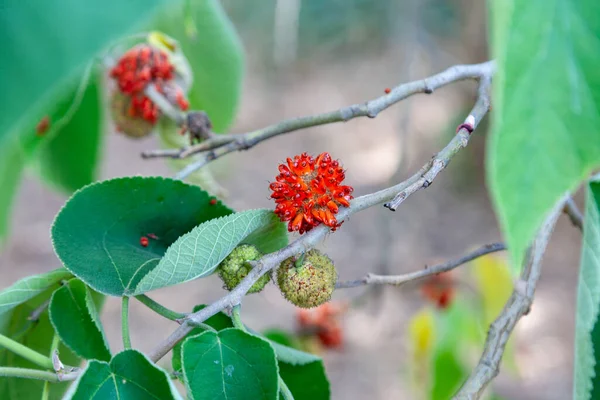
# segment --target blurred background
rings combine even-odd
[[[470,0],[443,1],[439,0],[292,0],[245,2],[227,0],[223,3],[244,44],[247,60],[242,101],[232,133],[243,133],[292,117],[325,112],[380,96],[387,87],[429,76],[453,65],[483,62],[489,59],[485,2]],[[303,342],[324,357],[334,399],[432,399],[433,380],[449,376],[464,376],[478,360],[489,317],[482,309],[500,310],[485,304],[502,303],[511,286],[501,252],[495,257],[481,261],[484,266],[498,265],[498,275],[482,275],[477,265],[466,265],[451,275],[452,304],[444,308],[422,290],[422,282],[410,286],[343,289],[334,293],[334,303],[348,308],[338,317],[343,339],[339,347],[316,340]],[[416,95],[381,113],[376,119],[362,119],[300,131],[271,139],[246,152],[231,154],[210,166],[228,195],[225,200],[235,210],[273,206],[267,186],[277,173],[277,165],[286,158],[306,151],[314,155],[327,150],[347,169],[346,179],[358,196],[386,187],[411,175],[448,142],[473,105],[477,89],[475,82],[460,82],[426,95]],[[418,192],[393,213],[380,206],[357,214],[318,246],[335,261],[341,280],[356,279],[368,273],[401,274],[458,257],[479,246],[502,240],[486,190],[484,169],[487,119],[469,144],[427,190]],[[494,395],[508,399],[569,399],[572,391],[572,364],[576,278],[581,235],[563,215],[550,244],[532,311],[518,324],[505,365],[493,386]],[[66,199],[34,179],[24,179],[14,210],[11,234],[0,255],[0,287],[5,287],[20,278],[59,267],[49,239],[49,226]],[[171,171],[162,160],[141,160],[139,152],[160,147],[156,138],[134,141],[111,131],[106,140],[101,178],[131,175],[172,175]],[[242,307],[247,324],[255,330],[278,329],[294,335],[299,331],[297,309],[283,299],[275,285],[269,285],[262,293],[249,296]],[[215,276],[151,293],[151,297],[177,311],[188,311],[196,304],[212,302],[224,294],[219,279]],[[176,327],[134,301],[131,312],[133,345],[147,352]],[[113,350],[120,349],[119,299],[108,298],[102,317]],[[449,363],[434,354],[445,337],[455,344]],[[483,322],[476,328],[453,322],[456,315],[471,315]]]

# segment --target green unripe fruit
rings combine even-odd
[[[252,245],[243,244],[235,248],[219,265],[217,269],[218,273],[224,284],[224,288],[230,291],[234,289],[248,274],[253,267],[246,262],[260,259],[263,255]],[[260,277],[258,281],[253,285],[247,293],[250,294],[260,292],[271,279],[271,273],[270,272]]]
[[[316,307],[330,300],[332,294],[334,290],[337,279],[337,272],[331,259],[317,250],[313,249],[301,256],[289,258],[282,262],[277,272],[277,281],[280,289],[285,298],[296,306],[303,308],[311,308]]]

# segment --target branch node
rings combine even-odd
[[[207,140],[213,137],[215,135],[211,132],[212,124],[207,114],[203,111],[192,111],[187,114],[187,118],[186,123],[187,129],[190,133],[190,143],[192,144],[199,141]]]

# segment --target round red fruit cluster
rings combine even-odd
[[[308,231],[322,223],[328,226],[334,230],[341,225],[335,217],[340,207],[348,207],[352,198],[351,194],[353,190],[352,186],[340,185],[345,178],[345,174],[338,161],[332,159],[329,153],[325,152],[314,158],[306,153],[287,159],[287,164],[279,165],[279,174],[270,185],[272,192],[271,196],[277,204],[275,211],[282,221],[289,221],[288,228],[290,232],[297,231],[301,234]]]
[[[164,51],[145,44],[134,47],[126,52],[119,60],[117,64],[110,72],[111,77],[117,81],[118,91],[131,98],[128,113],[130,117],[140,117],[154,125],[161,116],[160,109],[145,94],[145,90],[148,85],[153,84],[158,92],[164,95],[182,110],[187,110],[189,104],[180,88],[174,84],[175,74],[175,69],[169,60],[168,55]]]

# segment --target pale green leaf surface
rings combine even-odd
[[[269,209],[258,209],[241,212],[210,220],[201,224],[188,233],[182,236],[169,247],[157,267],[148,272],[141,280],[136,288],[135,294],[143,293],[151,290],[185,282],[211,274],[222,260],[239,244],[252,233],[266,226],[270,226],[278,217]]]
[[[573,398],[577,400],[585,400],[595,398],[591,396],[592,390],[600,392],[600,366],[598,362],[600,355],[595,350],[595,343],[600,343],[600,337],[593,338],[592,333],[598,321],[598,315],[600,311],[600,213],[599,209],[600,199],[600,183],[590,183],[587,194],[583,242],[581,256],[577,296],[576,326],[575,331],[574,391]]]
[[[43,274],[35,275],[24,278],[16,282],[12,285],[4,290],[0,291],[0,315],[24,303],[55,285],[62,280],[70,278],[72,274],[64,268],[60,268]]]
[[[511,255],[512,266],[516,269],[520,268],[524,253],[544,219],[564,193],[575,188],[596,167],[600,165],[600,75],[597,71],[600,62],[600,3],[594,0],[569,1],[559,0],[532,0],[519,2],[496,0],[492,8],[493,52],[498,64],[498,72],[494,79],[493,118],[493,130],[488,143],[487,178],[497,212]]]

